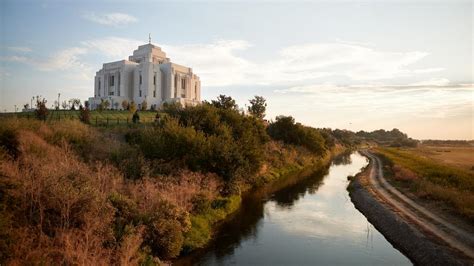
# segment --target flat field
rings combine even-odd
[[[474,170],[471,169],[474,164],[474,147],[462,146],[421,146],[417,148],[398,148],[380,147],[376,148],[376,152],[383,156],[384,165],[385,172],[388,178],[393,181],[395,185],[401,189],[407,189],[415,195],[429,201],[435,201],[446,204],[443,208],[447,208],[451,211],[467,218],[474,223]]]

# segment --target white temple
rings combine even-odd
[[[157,108],[164,103],[179,103],[184,106],[189,105],[194,105],[200,102],[200,80],[198,76],[193,73],[191,68],[172,63],[160,47],[153,45],[150,40],[149,44],[139,46],[128,59],[109,63],[104,63],[102,69],[96,72],[94,91],[94,97],[89,98],[90,109],[96,109],[101,102],[107,100],[110,104],[110,108],[115,109],[122,109],[122,102],[126,99],[129,103],[133,101],[140,110],[144,101],[147,103],[147,109],[153,108]]]

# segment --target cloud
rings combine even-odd
[[[0,57],[0,61],[11,62],[19,62],[23,63],[28,61],[28,58],[24,56],[18,56],[14,55],[12,56],[4,56]]]
[[[107,37],[105,38],[89,40],[81,42],[82,45],[91,50],[97,51],[99,53],[115,60],[118,60],[128,58],[128,56],[132,54],[133,50],[137,49],[138,45],[143,45],[143,42],[136,40],[124,38],[114,37]]]
[[[28,47],[18,46],[8,46],[10,47],[5,47],[9,50],[15,52],[28,53],[32,51],[32,49]]]
[[[121,13],[113,13],[101,14],[99,15],[92,12],[88,12],[90,13],[85,13],[82,17],[87,20],[103,25],[110,26],[118,26],[125,25],[136,22],[139,20],[135,17],[127,14]]]
[[[202,82],[208,86],[222,86],[247,83],[253,72],[258,66],[254,63],[235,54],[236,51],[242,51],[252,47],[250,43],[240,40],[219,40],[212,43],[206,44],[179,45],[175,46],[171,45],[162,45],[163,49],[171,59],[174,62],[192,67],[197,74],[200,75]]]
[[[382,82],[382,88],[387,81],[399,78],[412,77],[445,70],[443,68],[435,67],[421,69],[409,67],[426,57],[428,53],[420,51],[393,52],[376,49],[374,45],[369,46],[365,44],[344,42],[326,43],[310,43],[285,47],[276,52],[270,59],[259,61],[246,58],[245,53],[252,48],[252,44],[244,40],[216,40],[209,43],[202,43],[179,45],[164,44],[160,45],[173,62],[192,67],[201,78],[203,85],[208,86],[253,85],[268,85],[289,86],[299,83],[306,87],[316,83],[323,78],[327,80],[345,80],[349,83],[362,82]],[[71,65],[77,66],[84,65],[78,57],[87,53],[95,53],[107,57],[111,61],[126,59],[143,41],[133,39],[117,37],[107,37],[82,41],[80,46],[66,49],[46,60],[34,60],[23,57],[10,57],[2,59],[19,62],[25,62],[29,60],[41,70],[64,69]],[[307,92],[308,87],[302,88],[291,87],[285,92]],[[422,84],[411,84],[411,86],[417,86]]]

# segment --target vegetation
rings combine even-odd
[[[444,203],[451,207],[454,212],[474,221],[474,174],[468,170],[444,164],[419,155],[411,149],[392,148],[386,147],[377,149],[378,153],[383,156],[386,165],[385,170],[387,175],[397,182],[400,187],[408,189],[416,195],[422,198],[436,200]]]
[[[248,113],[260,119],[262,119],[266,116],[265,115],[267,104],[265,98],[264,98],[261,96],[255,96],[254,99],[249,100],[250,105],[248,108]]]
[[[406,134],[395,128],[390,131],[386,131],[382,129],[370,132],[360,131],[356,133],[357,136],[364,140],[374,141],[379,144],[392,146],[393,147],[416,147],[419,141],[409,138]]]
[[[34,264],[40,262],[44,264],[156,264],[161,259],[168,259],[202,246],[211,238],[214,224],[236,210],[240,204],[240,193],[252,187],[259,186],[326,159],[329,150],[341,143],[329,130],[316,130],[294,122],[282,123],[279,118],[267,128],[262,118],[263,108],[250,115],[243,114],[231,97],[221,95],[217,100],[192,107],[183,108],[178,105],[166,105],[157,112],[140,112],[140,116],[151,117],[155,122],[145,127],[136,126],[101,129],[87,125],[88,118],[108,115],[130,117],[134,103],[130,103],[128,111],[89,111],[87,107],[77,111],[53,111],[50,116],[68,112],[81,117],[81,121],[68,119],[41,121],[13,117],[0,119],[0,263],[15,264]],[[265,103],[261,98],[256,104]],[[285,130],[293,132],[287,136]]]
[[[299,123],[295,123],[294,117],[288,116],[278,116],[275,122],[272,122],[268,127],[268,133],[272,138],[276,140],[280,140],[288,144],[298,145],[306,147],[309,150],[318,154],[324,155],[326,151],[330,148],[326,143],[325,139],[319,130],[309,127],[304,126]]]

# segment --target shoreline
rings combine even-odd
[[[354,205],[394,247],[400,251],[415,264],[426,265],[471,265],[470,261],[465,259],[455,251],[448,247],[440,244],[430,236],[427,235],[418,228],[398,215],[386,204],[376,199],[375,195],[371,194],[361,181],[363,177],[368,175],[373,165],[373,161],[369,158],[370,161],[368,165],[352,179],[347,188],[351,199]]]
[[[187,261],[187,260],[206,251],[212,244],[215,239],[215,236],[219,231],[222,225],[228,221],[233,219],[236,214],[241,210],[243,202],[245,202],[245,198],[255,196],[262,197],[258,194],[270,194],[285,188],[301,181],[310,174],[317,171],[322,171],[329,168],[330,165],[334,158],[343,155],[348,152],[354,152],[354,150],[345,148],[343,149],[336,149],[331,151],[325,156],[320,158],[314,163],[299,167],[296,167],[280,176],[277,178],[271,179],[271,181],[262,185],[242,191],[240,204],[234,211],[230,213],[224,218],[213,225],[211,229],[212,231],[212,235],[205,245],[199,248],[193,250],[188,253],[166,262],[173,264],[178,263],[178,265],[193,265]],[[289,168],[286,166],[282,168]]]

